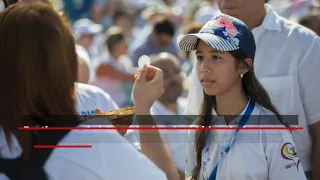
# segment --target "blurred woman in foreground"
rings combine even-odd
[[[171,158],[158,131],[153,131],[151,136],[147,132],[149,140],[160,143],[147,144],[143,143],[142,152],[148,156],[152,161],[137,151],[115,130],[106,131],[72,130],[68,132],[56,142],[59,146],[65,144],[90,145],[91,149],[56,149],[52,150],[42,149],[34,149],[34,145],[41,144],[46,144],[45,136],[55,131],[17,131],[18,127],[25,125],[60,126],[68,123],[81,125],[77,116],[67,116],[70,118],[46,118],[53,115],[76,115],[74,100],[72,96],[74,89],[74,84],[77,78],[77,58],[73,36],[66,26],[57,12],[49,5],[42,3],[33,3],[27,4],[19,3],[8,8],[0,16],[0,59],[2,63],[0,70],[0,82],[2,86],[0,96],[2,105],[0,109],[0,160],[18,159],[18,165],[11,163],[12,167],[0,164],[0,180],[8,178],[4,176],[14,176],[18,179],[26,178],[23,173],[36,169],[43,168],[47,176],[51,179],[154,179],[174,179],[178,176]],[[135,102],[135,111],[137,115],[148,115],[150,107],[157,98],[163,93],[162,72],[158,69],[153,80],[146,83],[147,66],[140,71],[133,88],[133,95]],[[25,119],[25,115],[45,115]],[[48,158],[40,160],[48,152]],[[19,167],[20,162],[28,165]],[[147,134],[141,134],[145,138]],[[149,91],[140,91],[145,89]]]

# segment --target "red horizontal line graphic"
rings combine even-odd
[[[87,145],[34,145],[34,148],[48,149],[57,148],[90,148],[93,146]]]
[[[20,127],[17,129],[21,130],[25,130],[29,131],[34,130],[239,130],[289,130],[303,130],[303,127],[298,127],[300,126],[294,127],[244,127],[241,128],[237,127],[200,127],[202,126],[194,127],[158,127],[154,126],[142,127],[137,126],[135,127],[100,127],[94,126],[96,127]]]

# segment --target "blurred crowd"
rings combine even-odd
[[[148,55],[152,60],[159,58],[172,59],[177,58],[178,62],[176,69],[169,65],[164,67],[165,77],[167,81],[167,85],[168,93],[177,92],[172,95],[174,100],[186,98],[187,94],[190,74],[195,61],[194,53],[179,51],[177,43],[182,36],[187,33],[195,33],[199,31],[204,23],[214,16],[220,13],[219,9],[214,0],[50,0],[56,7],[65,13],[66,20],[69,22],[76,39],[79,62],[79,82],[91,84],[99,87],[106,91],[120,107],[127,107],[133,105],[131,94],[132,87],[134,80],[133,74],[136,73],[139,58],[144,55]],[[278,14],[284,17],[302,25],[320,34],[319,4],[318,0],[269,0],[265,2],[270,4]]]

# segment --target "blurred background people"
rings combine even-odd
[[[90,58],[87,52],[82,46],[76,45],[77,58],[78,62],[78,76],[77,80],[75,84],[75,96],[77,113],[83,118],[90,116],[95,115],[95,108],[99,108],[103,112],[108,112],[114,110],[119,109],[118,105],[114,101],[111,96],[100,88],[92,85],[88,84],[92,75],[92,69],[91,65]]]
[[[135,22],[135,15],[132,13],[128,11],[124,10],[119,10],[115,12],[113,16],[113,26],[116,26],[121,27],[125,36],[125,37],[128,41],[130,44],[132,37],[132,30],[134,26]]]
[[[102,25],[94,23],[92,20],[85,18],[76,21],[73,26],[74,30],[74,31],[76,42],[79,46],[80,45],[86,49],[89,54],[90,58],[93,60],[99,57],[100,55],[100,47],[97,47],[95,41],[96,35],[101,32],[102,32],[103,28]]]
[[[63,8],[72,23],[76,22],[78,20],[83,18],[90,19],[94,19],[96,15],[97,11],[95,8],[95,0],[63,0]]]
[[[96,68],[96,74],[92,83],[93,84],[101,88],[105,91],[108,92],[119,106],[120,107],[124,107],[132,105],[130,96],[131,94],[131,88],[130,88],[135,80],[134,77],[134,72],[132,67],[131,60],[127,56],[127,46],[128,46],[124,32],[122,28],[114,26],[108,29],[106,33],[106,38],[105,45],[108,49],[109,55],[108,57],[103,57],[94,65]]]
[[[161,18],[157,20],[153,26],[152,30],[148,35],[147,33],[144,39],[140,39],[134,43],[130,46],[128,54],[131,60],[132,60],[133,66],[138,66],[138,62],[139,58],[143,55],[154,55],[163,52],[168,52],[178,56],[179,51],[177,47],[176,41],[174,41],[175,32],[175,28],[173,23],[167,18]]]
[[[133,39],[131,44],[138,43],[141,39],[145,39],[147,34],[150,34],[153,28],[153,25],[156,23],[157,19],[168,17],[169,17],[170,12],[170,8],[166,5],[162,4],[164,5],[155,5],[148,7],[147,7],[139,12],[140,14],[141,15],[137,16],[136,22],[136,26],[133,30]]]

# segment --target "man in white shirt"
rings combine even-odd
[[[151,114],[160,115],[177,115],[175,114],[181,115],[187,103],[180,98],[183,90],[183,76],[181,73],[181,69],[179,65],[179,60],[175,55],[168,53],[164,52],[150,58],[152,59],[151,65],[157,67],[163,71],[164,84],[165,92],[154,104],[151,108]]]
[[[320,40],[315,33],[283,18],[276,14],[269,6],[264,4],[264,0],[217,0],[220,10],[224,13],[236,17],[245,22],[247,26],[251,29],[254,35],[257,46],[256,57],[256,61],[254,65],[256,75],[269,93],[273,102],[282,115],[299,115],[299,125],[304,127],[303,131],[293,132],[294,139],[297,146],[297,151],[301,160],[301,163],[308,177],[314,179],[320,179],[320,113],[319,109],[320,103],[320,97],[318,91],[320,88],[320,81],[309,79],[315,77],[320,77],[320,63],[319,59],[320,55]],[[199,114],[199,109],[202,102],[202,94],[195,94],[201,90],[201,86],[197,78],[197,72],[193,71],[193,81],[190,86],[188,98],[188,114]]]

